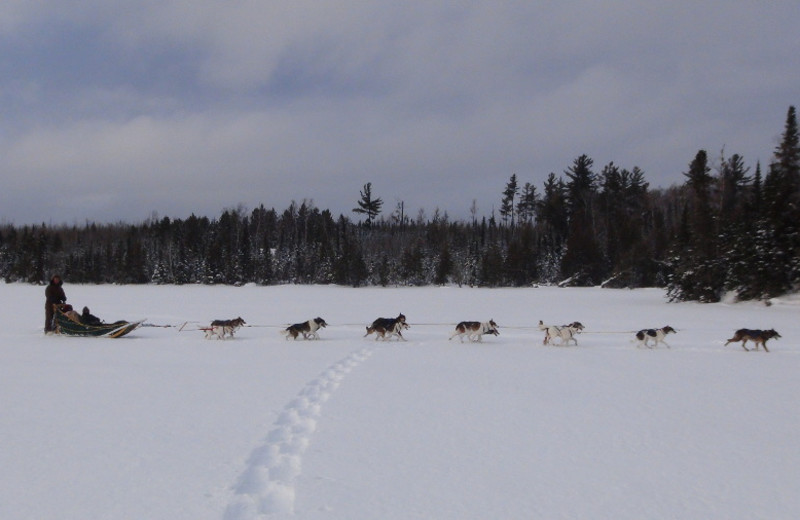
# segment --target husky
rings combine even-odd
[[[574,335],[581,333],[585,327],[582,323],[575,321],[567,325],[558,326],[550,325],[546,325],[540,320],[539,325],[539,329],[545,331],[545,336],[543,340],[544,345],[550,344],[552,339],[557,338],[561,339],[558,345],[566,345],[570,340],[577,346],[577,340]]]
[[[759,345],[763,346],[765,351],[769,352],[765,343],[770,339],[775,338],[781,338],[781,335],[773,329],[768,330],[752,329],[740,329],[735,332],[733,337],[727,340],[725,346],[732,342],[742,341],[742,346],[746,351],[750,351],[745,346],[748,340],[752,341],[755,345],[755,350],[759,350]]]
[[[458,335],[461,343],[465,335],[472,342],[482,342],[482,335],[489,334],[499,335],[498,326],[491,318],[488,322],[466,321],[461,322],[456,325],[455,332],[451,335],[449,339],[454,339],[452,338]]]
[[[294,324],[286,328],[282,333],[286,335],[287,340],[291,337],[296,340],[301,333],[304,339],[319,339],[318,330],[327,326],[327,324],[324,319],[317,317],[301,323]]]
[[[654,348],[660,343],[662,343],[670,349],[670,345],[665,340],[666,335],[670,333],[676,333],[675,329],[669,326],[657,329],[644,329],[637,332],[635,336],[639,347],[644,346],[650,348]],[[647,342],[651,339],[655,341],[651,347]]]
[[[393,336],[397,336],[398,340],[407,341],[401,334],[402,330],[410,329],[410,325],[404,322],[397,322],[394,327],[390,330],[386,331],[381,337],[385,340],[389,340]],[[376,337],[377,340],[377,334]]]
[[[234,337],[234,333],[246,323],[240,316],[234,319],[224,320],[215,320],[211,322],[210,327],[206,331],[206,339],[210,339],[215,336],[218,339],[225,339],[226,335],[232,338]]]
[[[377,318],[371,325],[366,327],[366,333],[364,337],[376,332],[376,340],[380,338],[387,339],[386,336],[388,333],[390,337],[395,334],[399,339],[405,340],[401,332],[403,328],[407,329],[411,327],[406,324],[406,318],[401,312],[397,318]]]

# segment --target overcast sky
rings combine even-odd
[[[192,213],[215,218],[226,208],[285,207],[294,199],[352,217],[363,184],[372,182],[374,196],[383,198],[385,216],[402,200],[409,215],[438,208],[454,218],[466,218],[474,198],[480,215],[491,215],[511,174],[540,188],[550,171],[560,175],[582,153],[594,159],[596,172],[611,161],[624,168],[640,167],[653,188],[680,184],[690,161],[701,147],[714,159],[739,153],[750,167],[768,164],[783,128],[788,107],[800,103],[800,5],[797,1],[549,2],[465,2],[432,0],[396,2],[228,0],[2,0],[0,10],[0,223],[140,222],[154,215],[185,218]]]

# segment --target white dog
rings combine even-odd
[[[225,326],[221,325],[214,325],[205,329],[205,339],[215,339],[220,340],[224,339],[228,332]]]
[[[539,325],[539,329],[545,331],[545,336],[543,342],[544,345],[550,344],[551,340],[558,337],[561,341],[557,345],[566,345],[570,340],[577,346],[577,340],[574,335],[581,333],[584,328],[584,325],[577,321],[573,322],[568,325],[556,326],[550,325],[546,325],[540,320]]]

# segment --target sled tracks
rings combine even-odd
[[[264,444],[254,450],[247,461],[247,466],[234,489],[234,495],[225,512],[224,520],[258,520],[274,514],[292,514],[294,510],[296,477],[301,473],[302,457],[307,448],[320,416],[321,408],[349,372],[372,355],[373,348],[364,348],[356,351],[331,366],[304,387],[302,391],[285,407],[267,436]]]

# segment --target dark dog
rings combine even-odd
[[[283,332],[286,336],[286,340],[290,337],[296,340],[301,333],[304,339],[319,339],[318,330],[327,326],[327,324],[324,319],[317,317],[318,318],[311,319],[305,322],[294,324],[286,328]]]
[[[380,338],[387,339],[386,335],[389,334],[389,337],[396,335],[400,339],[405,340],[400,331],[404,328],[411,328],[406,322],[406,318],[401,312],[397,318],[377,318],[371,325],[366,327],[366,331],[367,331],[364,337],[376,332],[376,340]]]
[[[661,342],[669,348],[671,347],[664,340],[665,336],[670,333],[677,333],[671,326],[666,326],[658,329],[644,329],[637,332],[635,336],[639,343],[639,346],[643,346],[651,348],[656,347]],[[652,339],[654,342],[652,346],[648,345],[648,341]]]
[[[759,350],[759,345],[763,346],[765,351],[769,352],[765,343],[770,339],[775,338],[781,338],[781,335],[773,329],[768,330],[752,329],[740,329],[735,332],[733,337],[727,340],[725,346],[732,342],[742,341],[742,346],[746,351],[750,351],[745,346],[748,340],[753,342],[755,345],[755,350]]]

